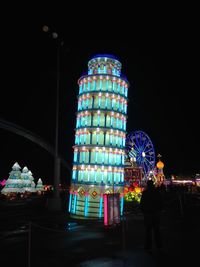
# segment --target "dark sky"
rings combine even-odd
[[[122,20],[121,27],[109,20],[109,24],[106,29],[106,23],[96,25],[89,20],[83,24],[79,22],[76,26],[74,20],[67,20],[58,15],[50,18],[34,15],[36,16],[21,18],[16,16],[5,19],[2,27],[1,70],[1,85],[0,118],[16,124],[40,136],[54,146],[55,126],[56,79],[56,42],[49,35],[42,32],[42,25],[47,24],[63,38],[64,42],[61,53],[60,70],[60,99],[59,122],[59,151],[68,164],[72,166],[75,121],[76,117],[78,88],[77,81],[81,75],[87,71],[88,60],[95,54],[110,53],[118,57],[122,64],[122,73],[126,76],[130,83],[129,93],[127,133],[137,130],[141,130],[147,133],[153,142],[156,154],[160,153],[165,164],[164,172],[168,175],[173,174],[194,174],[200,172],[199,117],[199,99],[197,95],[199,88],[199,55],[195,23],[179,17],[178,15],[163,22],[159,19],[152,24],[150,20],[139,20],[137,24],[132,20],[126,23]],[[33,173],[35,179],[41,178],[46,183],[51,183],[53,175],[53,157],[36,145],[21,137],[0,129],[1,140],[0,169],[0,180],[7,178],[13,164],[17,161],[22,167],[26,165]],[[70,181],[70,174],[62,167],[61,181]]]

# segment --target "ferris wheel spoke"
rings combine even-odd
[[[140,134],[140,143],[141,147],[143,147],[146,141],[146,140],[145,136],[141,133]]]
[[[141,165],[144,169],[145,165],[144,167],[144,162],[142,160]]]
[[[135,149],[137,148],[137,144],[134,142],[132,147]]]
[[[152,165],[152,163],[151,159],[149,159],[146,157],[145,156],[145,161],[148,165]]]
[[[141,133],[139,132],[137,136],[137,139],[140,146],[141,146]]]
[[[154,163],[150,160],[146,159],[146,163],[151,166],[154,165],[151,163]]]
[[[138,156],[136,158],[136,163],[137,161],[139,165],[141,165],[141,161],[142,163],[141,158],[142,157]]]
[[[146,157],[154,159],[152,158],[154,158],[152,154],[151,155],[147,153],[146,156]]]
[[[147,150],[144,150],[145,153],[149,153],[150,155],[150,153],[154,154],[153,150],[151,149]]]
[[[140,140],[141,142],[141,136],[140,132],[136,132],[135,137],[135,138],[137,141],[139,145],[140,147],[141,145]]]
[[[135,142],[136,140],[135,144],[138,149],[139,149],[140,145],[140,144],[137,138],[136,138]]]
[[[147,177],[147,172],[145,168],[143,167],[144,175],[146,179]]]
[[[148,160],[149,164],[153,166],[155,165],[155,164],[154,160],[150,158],[151,159],[145,159]]]
[[[151,160],[150,162],[146,157],[146,161],[150,164],[148,165],[152,166]]]
[[[134,144],[134,136],[131,135],[130,138],[131,143]]]
[[[149,143],[149,140],[146,144],[145,149],[144,147],[144,151],[147,147],[148,149],[150,145],[151,148],[153,147],[151,143]],[[151,151],[151,149],[149,150]]]
[[[136,155],[140,155],[139,154],[138,148],[134,148],[133,150],[134,150]]]
[[[144,142],[141,146],[141,150],[144,151],[145,151],[145,147],[146,147]]]
[[[155,161],[155,159],[154,155],[151,154],[150,156],[150,154],[146,154],[146,157],[150,160]]]
[[[148,161],[149,165],[154,166],[155,164],[155,162],[153,160],[149,159],[150,160],[146,159]]]

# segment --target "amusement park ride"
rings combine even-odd
[[[139,179],[141,183],[145,182],[148,178],[150,173],[154,170],[155,166],[155,151],[153,145],[153,144],[150,138],[145,132],[141,131],[134,131],[130,133],[129,133],[126,138],[126,152],[127,156],[130,160],[134,166],[134,171],[138,170],[137,171],[139,175],[137,179]]]
[[[153,144],[149,136],[145,132],[141,131],[133,131],[127,135],[126,140],[126,148],[125,171],[124,184],[125,188],[124,192],[125,194],[125,199],[131,200],[131,198],[126,197],[127,193],[138,191],[140,194],[142,188],[145,186],[147,180],[152,179],[157,186],[163,183],[165,178],[163,171],[164,163],[160,160],[161,156],[162,155],[158,154],[158,161],[155,166],[155,152]],[[134,197],[138,194],[135,194]]]

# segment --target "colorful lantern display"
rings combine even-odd
[[[104,214],[104,203],[103,196],[105,193],[109,194],[116,193],[120,193],[120,211],[123,211],[124,166],[127,112],[128,81],[121,76],[121,64],[115,57],[108,55],[97,55],[88,62],[88,74],[81,77],[78,82],[79,86],[78,105],[78,110],[76,116],[75,143],[72,175],[69,204],[69,211],[71,215],[75,215],[81,218],[103,218]]]

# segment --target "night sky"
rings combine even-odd
[[[128,95],[128,112],[127,133],[137,130],[141,130],[147,133],[153,142],[156,154],[160,153],[165,166],[164,171],[166,175],[177,174],[193,175],[200,172],[199,117],[199,99],[197,95],[199,84],[198,76],[199,60],[195,31],[187,22],[173,21],[165,21],[164,26],[160,20],[153,27],[147,21],[136,24],[127,21],[127,26],[119,27],[114,30],[110,27],[103,31],[100,24],[95,30],[89,30],[87,23],[74,26],[72,21],[62,19],[58,16],[50,19],[36,15],[33,19],[29,18],[25,23],[17,19],[5,20],[2,29],[1,66],[2,64],[1,77],[0,118],[23,127],[39,136],[53,146],[55,134],[56,72],[56,42],[49,34],[42,32],[42,25],[47,24],[63,38],[64,44],[61,51],[60,72],[60,99],[59,122],[59,152],[71,168],[73,159],[74,132],[76,117],[78,88],[77,81],[81,75],[87,72],[87,64],[93,55],[103,53],[115,55],[122,64],[122,72],[127,78],[130,84]],[[0,144],[1,149],[0,158],[0,180],[7,179],[12,166],[17,161],[22,168],[26,165],[32,172],[35,179],[42,178],[44,183],[52,183],[53,177],[53,157],[40,147],[21,137],[0,128]],[[61,181],[70,184],[70,172],[62,166],[61,173]]]

